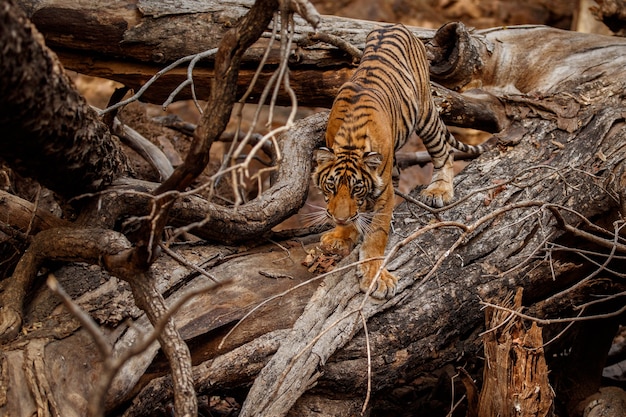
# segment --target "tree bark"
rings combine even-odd
[[[329,276],[319,277],[300,263],[319,237],[310,236],[249,248],[185,244],[173,250],[217,278],[221,285],[197,296],[177,313],[176,322],[194,357],[194,382],[197,392],[210,395],[236,392],[243,404],[240,415],[277,416],[309,411],[334,415],[353,413],[364,404],[372,416],[404,412],[397,404],[415,403],[415,415],[447,415],[451,395],[436,396],[442,386],[450,386],[449,370],[461,365],[472,377],[482,375],[481,333],[484,329],[482,302],[498,302],[519,287],[524,287],[523,312],[543,320],[544,349],[560,415],[574,415],[578,403],[598,389],[606,347],[623,316],[607,314],[601,321],[575,322],[571,327],[556,318],[612,313],[624,307],[617,295],[625,293],[623,220],[626,194],[624,75],[626,40],[565,32],[542,27],[501,28],[470,34],[458,26],[447,26],[432,38],[433,62],[439,62],[451,45],[463,45],[466,51],[451,59],[461,63],[434,68],[448,85],[485,104],[496,121],[500,145],[470,164],[455,180],[457,202],[440,210],[427,209],[415,201],[417,189],[396,209],[387,265],[400,278],[397,296],[384,302],[360,294],[354,266],[355,254],[343,260]],[[2,346],[0,387],[0,411],[14,415],[31,415],[38,409],[52,410],[61,415],[82,414],[101,368],[92,342],[70,314],[55,305],[47,289],[39,289],[19,338]],[[85,285],[73,292],[78,304],[106,327],[106,338],[118,353],[139,340],[148,320],[132,305],[129,288],[106,273],[75,264],[55,272],[65,287],[78,280]],[[111,415],[167,415],[173,384],[155,344],[127,362],[110,389],[106,404]],[[211,279],[163,255],[152,267],[156,285],[170,306],[187,291],[206,288]],[[300,121],[287,135],[312,148],[325,127],[324,113]],[[279,198],[259,199],[257,216],[269,217]],[[407,391],[433,399],[430,404],[408,401],[401,394]],[[290,173],[308,175],[309,166]],[[125,45],[111,44],[118,54]],[[253,215],[242,210],[244,220]]]
[[[43,38],[21,11],[10,2],[3,2],[1,11],[0,46],[3,61],[0,65],[0,126],[4,133],[0,142],[0,154],[19,173],[37,178],[42,184],[50,187],[65,197],[72,197],[83,193],[97,191],[131,170],[125,155],[121,151],[118,143],[111,136],[106,126],[98,119],[96,114],[76,91],[57,58],[45,47]]]

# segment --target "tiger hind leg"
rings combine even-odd
[[[440,208],[452,201],[454,194],[453,182],[454,174],[454,159],[452,153],[448,153],[444,164],[439,167],[435,166],[430,185],[420,193],[423,202],[431,207]]]

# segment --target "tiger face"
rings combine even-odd
[[[367,213],[372,211],[375,202],[383,191],[383,181],[378,171],[382,161],[382,156],[375,152],[365,152],[353,150],[340,150],[336,152],[328,148],[321,148],[316,151],[315,156],[317,166],[313,176],[314,182],[322,192],[327,205],[326,215],[337,225],[354,225],[362,234],[368,223]]]

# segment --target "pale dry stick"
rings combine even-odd
[[[272,85],[278,80],[278,72],[274,71],[270,77],[259,98],[253,118],[247,133],[237,146],[237,141],[233,141],[229,151],[224,159],[224,164],[237,160],[239,155],[243,152],[243,148],[246,146],[258,124],[259,119],[262,107],[266,100]],[[246,91],[242,97],[238,102],[240,105],[236,114],[238,121],[236,133],[240,131],[243,118],[242,112],[246,101],[257,82],[263,68],[269,56],[272,47],[278,35],[278,13],[275,11],[273,20],[272,31],[268,45],[265,49],[264,54]]]
[[[266,135],[255,145],[241,165],[240,174],[252,179],[256,177],[259,185],[259,193],[262,193],[262,174],[276,170],[282,158],[278,144],[275,137],[277,133],[290,129],[293,125],[297,109],[297,99],[294,92],[289,83],[288,60],[293,37],[293,32],[295,25],[293,18],[293,14],[289,14],[287,19],[281,19],[281,43],[280,54],[281,58],[279,67],[275,73],[276,77],[273,94],[270,101],[267,127],[271,126],[276,99],[279,90],[281,86],[281,81],[291,100],[291,109],[290,114],[286,123],[283,127],[274,130]],[[249,168],[252,159],[270,138],[273,142],[276,153],[274,166],[269,168],[263,169],[252,176],[250,175]],[[238,158],[243,150],[243,145],[248,143],[247,137],[242,142],[232,157]]]
[[[213,55],[218,51],[217,47],[197,54],[189,55],[181,58],[159,71],[154,75],[132,96],[125,100],[119,102],[98,112],[99,116],[101,116],[111,111],[115,110],[139,99],[147,89],[163,75],[185,62],[194,60],[197,56],[201,56],[203,58]]]
[[[520,262],[516,265],[505,271],[499,273],[495,276],[503,277],[517,270],[522,268],[535,257],[535,255],[547,245],[554,235],[556,233],[553,231],[546,236],[543,241],[539,243],[535,249],[529,254],[527,255],[525,259]],[[553,278],[555,275],[553,272]]]
[[[463,394],[459,400],[454,404],[450,411],[446,416],[447,417],[452,417],[453,413],[461,404],[466,398],[466,394]]]
[[[532,350],[537,350],[545,348],[547,346],[557,340],[569,330],[575,323],[576,322],[571,322],[564,326],[566,327],[551,339],[546,342],[543,343],[541,347],[532,348]],[[584,309],[582,309],[577,316],[578,317],[582,316]]]
[[[623,291],[618,293],[606,296],[604,296],[601,298],[582,304],[583,305],[574,306],[574,309],[579,309],[583,310],[588,307],[597,304],[603,303],[617,298],[624,297],[626,296],[626,291]]]
[[[250,159],[246,158],[247,162],[237,165],[236,161],[243,152],[245,146],[247,146],[251,136],[258,123],[262,106],[265,102],[273,85],[280,85],[281,73],[283,65],[287,65],[288,60],[288,56],[282,55],[284,41],[281,37],[281,56],[279,68],[272,75],[268,81],[262,92],[250,127],[247,134],[232,153],[229,152],[230,164],[238,168],[230,172],[235,196],[235,206],[239,205],[243,202],[240,193],[235,191],[237,188],[237,184],[243,184],[243,176],[250,177],[248,169]],[[266,135],[256,144],[262,146],[270,136]],[[255,146],[256,150],[251,151],[249,156],[255,156],[260,146]],[[273,35],[276,35],[276,23],[273,30]],[[276,150],[279,148],[274,140]],[[276,13],[273,21],[276,21]],[[249,89],[253,88],[250,85]],[[238,178],[238,174],[241,179]]]
[[[289,82],[289,74],[287,71],[283,77],[284,87],[288,94],[292,103],[291,110],[286,123],[282,128],[275,129],[272,134],[267,134],[273,143],[275,151],[275,164],[277,165],[282,159],[282,155],[280,151],[280,147],[276,139],[276,134],[289,129],[293,126],[298,107],[296,95]],[[251,160],[250,157],[256,155],[263,146],[267,140],[264,136],[254,147],[244,162],[246,169]],[[274,166],[269,168],[263,169],[255,174],[261,182],[261,175],[267,171],[271,171],[276,169]],[[260,185],[258,190],[261,190]]]
[[[550,272],[552,279],[553,282],[556,282],[556,272],[554,266],[554,262],[552,254],[553,254],[552,250],[550,248],[551,244],[550,246],[547,241],[546,244],[546,248],[547,252],[548,264],[550,268]]]
[[[494,331],[500,328],[505,326],[508,322],[512,320],[515,316],[514,314],[509,314],[506,318],[502,320],[499,324],[484,331],[478,334],[480,335],[477,336],[481,337]],[[486,306],[484,306],[480,309],[482,309],[486,308]]]
[[[165,253],[178,262],[182,265],[208,278],[215,283],[219,283],[219,280],[207,271],[192,263],[188,261],[182,256],[178,254],[162,243],[160,243],[159,246]]]
[[[359,313],[363,326],[366,344],[367,364],[367,390],[365,399],[361,411],[361,416],[364,416],[371,397],[372,385],[372,370],[371,353],[371,349],[368,329],[367,326],[367,321],[361,310]]]
[[[523,319],[536,322],[542,325],[547,325],[561,323],[566,323],[587,321],[604,319],[616,317],[626,312],[626,305],[621,308],[620,309],[610,313],[599,314],[588,316],[579,316],[567,318],[547,319],[543,319],[525,314],[512,309],[485,301],[480,300],[480,303],[485,306],[494,308],[502,311],[509,312]]]
[[[600,268],[606,272],[621,278],[626,278],[626,273],[619,272],[606,266],[607,267],[603,267],[603,265],[589,256],[605,257],[610,256],[605,253],[596,252],[592,251],[575,248],[568,247],[554,243],[551,243],[551,251],[557,250],[561,252],[572,252],[576,254],[588,262]],[[618,260],[622,260],[626,259],[624,256],[613,255],[613,259]]]
[[[289,79],[288,62],[288,55],[291,48],[292,41],[295,25],[292,14],[289,19],[289,24],[291,30],[286,46],[281,41],[281,67],[279,75],[279,79],[283,79],[283,87],[290,98],[291,106],[291,110],[287,120],[283,128],[287,130],[292,127],[297,113],[298,105],[297,98],[295,92],[291,86]],[[281,163],[282,157],[275,135],[280,132],[277,131],[270,136],[274,145],[275,153],[275,164]],[[275,106],[276,97],[278,93],[279,83],[277,83],[270,105],[270,113],[267,124],[269,128],[273,119],[273,110]],[[250,155],[256,155],[262,147],[266,141],[262,138],[254,147],[249,155],[244,162],[244,166],[247,167],[250,160]],[[257,173],[259,177],[259,182],[263,169]]]
[[[530,167],[535,169],[540,168],[554,171],[553,172],[553,176],[555,174],[562,179],[563,183],[571,188],[576,191],[580,191],[580,188],[569,183],[568,182],[563,174],[562,169],[557,167],[552,166],[543,164],[539,164],[532,167]],[[548,178],[540,178],[526,185],[525,187],[529,187],[534,185]],[[574,167],[569,166],[570,170],[575,171]]]
[[[187,68],[187,76],[186,80],[179,84],[170,94],[167,99],[162,105],[163,111],[172,103],[174,99],[182,89],[188,85],[190,86],[193,101],[200,114],[203,114],[203,110],[201,105],[199,103],[197,98],[195,89],[195,85],[193,81],[193,71],[197,62],[206,57],[214,54],[217,52],[217,48],[215,48],[210,50],[203,53],[200,53],[193,57]],[[208,51],[210,54],[206,55]]]
[[[606,268],[613,258],[615,254],[616,250],[616,246],[614,246],[604,262],[601,266],[589,275],[583,279],[579,281],[574,285],[549,297],[546,301],[547,303],[556,298],[561,297],[565,294],[576,289],[585,284],[596,276],[602,271]],[[616,238],[618,235],[618,230],[616,230]]]
[[[80,323],[83,328],[90,334],[96,345],[102,357],[105,358],[111,355],[112,351],[111,347],[98,326],[91,316],[79,307],[71,298],[59,283],[54,274],[49,273],[47,279],[46,284],[52,292],[58,295],[64,305],[68,310]]]
[[[212,219],[208,214],[203,220],[189,224],[173,229],[171,236],[168,237],[168,243],[174,240],[178,237],[186,233],[188,233],[192,230],[196,228],[201,228]]]
[[[247,89],[237,103],[237,109],[234,114],[237,122],[234,138],[230,146],[228,151],[224,157],[219,172],[225,169],[233,158],[232,158],[236,149],[242,122],[243,122],[243,110],[246,101],[252,92],[267,61],[277,34],[277,13],[274,14],[272,29],[268,44]],[[254,128],[257,126],[260,110],[257,108],[252,124],[242,141],[246,141],[249,136],[252,136]],[[265,100],[259,100],[259,107],[263,102]]]
[[[598,187],[615,202],[618,207],[620,206],[620,199],[619,195],[615,195],[612,191],[603,186],[597,185],[594,180],[594,184]],[[570,169],[577,172],[584,174],[584,175],[592,178],[592,179],[597,181],[599,178],[594,174],[581,169],[576,167],[570,166]]]
[[[277,263],[282,261],[286,259],[290,260],[292,264],[296,262],[292,258],[290,250],[286,247],[282,245],[278,242],[272,239],[268,239],[268,241],[277,246],[281,249],[286,253],[286,256],[282,258],[272,261],[272,263]]]
[[[460,399],[455,403],[454,400],[455,390],[454,379],[458,377],[459,375],[458,373],[451,377],[451,399],[450,410],[446,415],[446,417],[452,417],[453,413],[465,399],[466,395],[462,395]]]
[[[243,171],[247,177],[253,179],[257,176],[261,181],[261,174],[265,172],[271,172],[277,170],[278,168],[277,164],[283,159],[277,142],[275,136],[280,133],[287,131],[292,127],[293,123],[289,123],[274,129],[262,137],[260,141],[254,146],[245,159],[239,166],[240,171]],[[259,170],[257,174],[250,176],[249,169],[250,164],[254,157],[268,140],[271,139],[274,145],[274,149],[276,150],[275,165],[270,167]],[[260,189],[258,193],[262,193]]]
[[[295,28],[294,18],[292,13],[288,13],[287,18],[281,18],[281,42],[280,53],[281,59],[278,71],[279,73],[279,80],[283,80],[287,88],[289,82],[288,75],[288,59],[290,54]],[[279,92],[281,83],[278,81],[274,87],[274,91],[270,103],[267,126],[270,126],[273,119],[273,114],[278,93]],[[295,108],[292,107],[292,114],[295,114],[295,109],[297,109],[297,101],[295,104]],[[292,105],[294,106],[294,102],[293,97],[291,97]]]
[[[542,207],[540,207],[536,210],[534,210],[527,214],[521,217],[515,221],[502,226],[502,227],[493,230],[493,233],[496,234],[511,227],[519,224],[530,218],[542,213],[543,212]]]

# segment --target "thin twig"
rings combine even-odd
[[[371,395],[372,387],[372,372],[371,349],[369,335],[367,324],[367,320],[361,310],[359,313],[363,326],[366,344],[367,364],[367,391],[365,399],[361,411],[361,416],[364,416],[368,406]]]
[[[182,256],[181,256],[162,243],[158,244],[164,252],[182,265],[187,267],[195,271],[208,278],[214,282],[219,283],[218,279],[208,272],[196,265],[188,261]]]
[[[111,111],[115,110],[139,99],[152,84],[157,81],[160,77],[183,63],[191,61],[196,62],[200,59],[211,56],[217,53],[217,47],[209,50],[196,54],[186,56],[181,58],[159,71],[153,76],[132,96],[125,100],[119,102],[100,111],[99,114],[101,116]]]
[[[613,312],[588,316],[580,316],[567,318],[543,319],[525,314],[510,308],[505,307],[485,301],[480,300],[480,303],[485,306],[499,310],[512,313],[518,317],[526,320],[538,322],[538,324],[547,325],[562,323],[580,322],[584,321],[597,320],[610,318],[618,316],[626,311],[626,305],[618,310]]]

